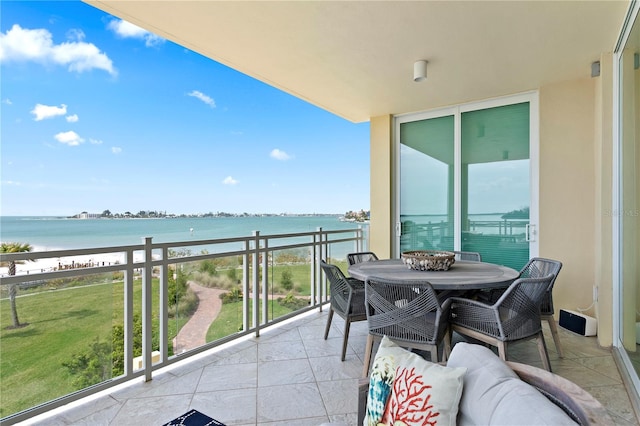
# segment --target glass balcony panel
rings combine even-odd
[[[4,417],[105,381],[123,374],[123,284],[124,272],[113,272],[56,279],[29,281],[13,285],[1,285],[0,316],[0,339],[2,350],[0,362],[0,416]],[[63,260],[60,264],[63,268],[73,268]]]

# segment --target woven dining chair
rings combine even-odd
[[[335,311],[345,321],[341,359],[343,362],[345,359],[351,322],[363,321],[367,319],[365,311],[365,300],[364,283],[354,278],[347,278],[338,267],[321,260],[320,264],[330,284],[330,309],[328,315],[324,336],[327,340],[333,317]]]
[[[438,344],[444,343],[442,360],[446,360],[450,352],[450,338],[446,337],[449,330],[448,323],[450,301],[446,301],[441,305],[431,284],[425,280],[421,282],[386,279],[371,277],[365,281],[366,312],[369,331],[365,353],[363,377],[368,376],[374,343],[381,340],[385,335],[401,347],[430,351],[431,362],[438,362]]]
[[[482,262],[481,254],[479,252],[459,251],[452,251],[455,255],[455,260],[472,261]]]
[[[347,258],[349,265],[353,265],[357,263],[361,263],[363,262],[379,260],[377,256],[374,252],[366,251],[368,252],[359,252],[351,253],[347,254]]]
[[[553,338],[556,349],[560,358],[564,357],[560,340],[557,324],[554,317],[554,309],[552,293],[557,277],[562,267],[562,263],[560,261],[544,258],[534,257],[524,266],[520,272],[520,277],[540,277],[551,273],[554,277],[543,299],[541,307],[541,319],[547,321]]]
[[[490,305],[472,299],[452,297],[450,318],[451,330],[458,333],[497,347],[500,357],[506,361],[508,343],[527,339],[536,339],[540,356],[545,369],[551,371],[550,361],[542,331],[540,307],[554,278],[554,274],[549,274],[543,277],[519,278],[513,282],[495,303]]]
[[[538,257],[535,257],[530,259],[526,265],[520,271],[519,278],[540,277],[550,274],[554,275],[552,282],[543,300],[541,307],[541,320],[547,321],[559,357],[563,358],[564,356],[560,340],[557,324],[554,317],[554,309],[552,293],[558,275],[562,267],[562,263],[556,260]],[[481,292],[477,298],[482,301],[493,303],[499,299],[505,289],[495,289],[488,292]]]

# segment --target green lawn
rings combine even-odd
[[[62,363],[71,359],[74,354],[86,352],[93,341],[97,338],[101,341],[111,341],[112,326],[123,322],[123,282],[117,282],[33,293],[16,299],[20,321],[29,325],[16,329],[7,329],[12,325],[9,301],[3,298],[0,303],[0,418],[75,391],[72,381],[72,377]],[[168,321],[169,339],[173,338],[189,318],[179,318]],[[134,312],[141,313],[141,282],[137,279],[134,284]],[[158,280],[153,279],[153,312],[158,312]],[[157,330],[157,313],[154,320]]]
[[[221,311],[217,318],[210,326],[207,332],[206,341],[211,342],[216,340],[236,333],[240,331],[242,327],[242,301],[223,304]],[[291,312],[293,310],[280,305],[276,300],[269,304],[269,309],[273,309],[269,318],[275,317],[276,318]],[[249,309],[249,317],[251,322],[251,316],[253,311],[251,303]]]
[[[275,265],[269,269],[269,277],[268,277],[270,284],[276,283],[276,289],[280,290],[280,284],[283,271],[286,269],[290,271],[292,275],[292,279],[294,283],[294,289],[300,290],[295,295],[306,296],[310,295],[310,264],[298,264],[284,265],[280,265]],[[331,263],[337,265],[348,277],[347,270],[347,261],[334,261],[332,258]],[[279,294],[285,294],[285,291],[280,291]]]
[[[25,327],[14,329],[6,329],[12,324],[9,303],[7,299],[0,301],[0,403],[0,416],[4,417],[8,415],[39,404],[74,391],[70,376],[61,363],[69,360],[73,354],[87,349],[89,344],[97,337],[102,341],[111,339],[111,328],[115,321],[121,321],[122,313],[122,283],[71,288],[66,290],[49,291],[18,298],[17,305],[21,323],[29,323]]]

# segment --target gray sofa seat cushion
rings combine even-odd
[[[463,392],[459,407],[458,424],[463,425],[577,425],[574,421],[561,409],[549,400],[534,387],[524,382],[498,357],[489,349],[483,346],[461,342],[455,345],[447,364],[450,367],[467,367],[467,372],[464,377]]]

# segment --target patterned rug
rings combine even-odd
[[[224,424],[196,410],[192,409],[186,413],[167,423],[162,426],[225,426]]]

